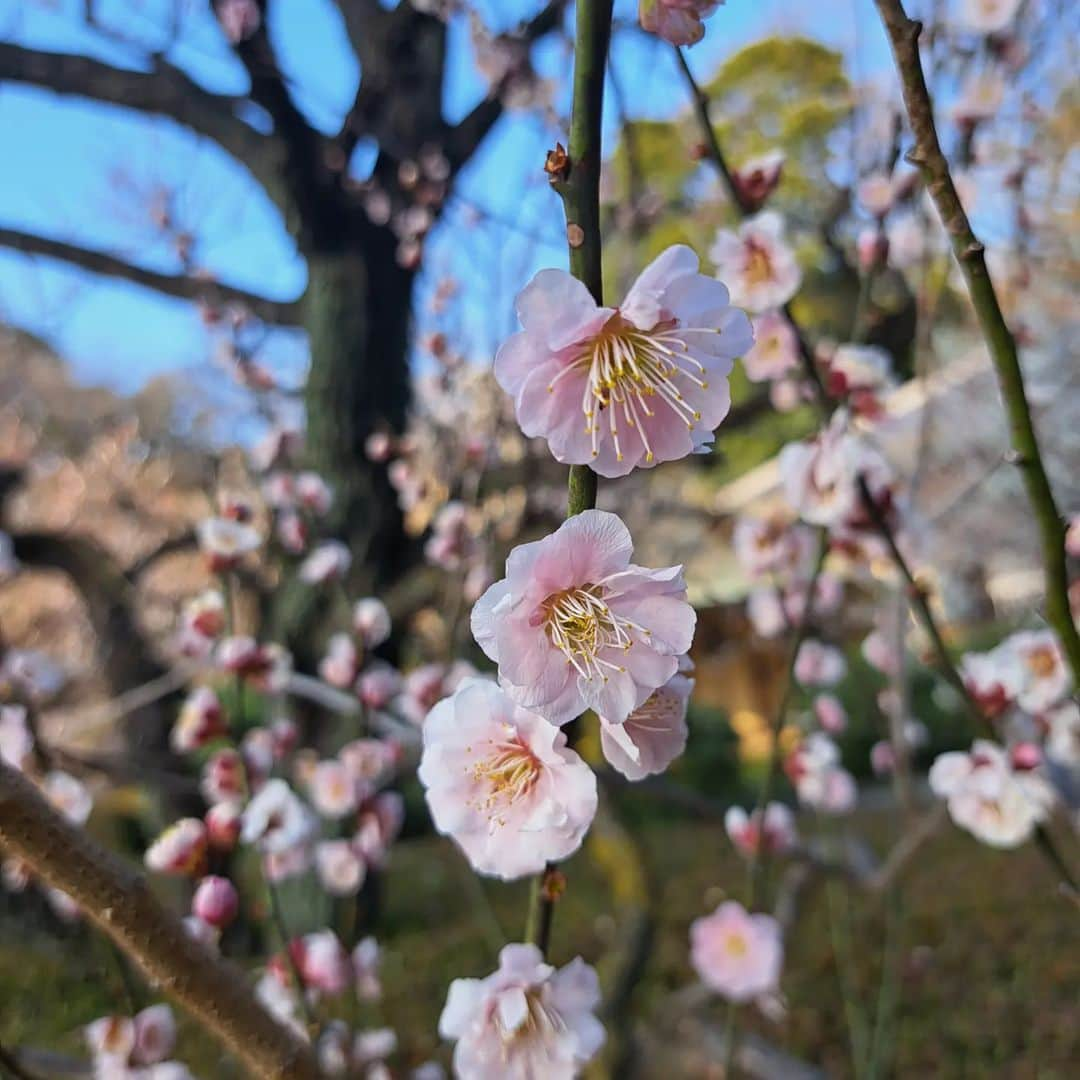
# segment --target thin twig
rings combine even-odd
[[[974,234],[959,197],[940,143],[918,47],[922,24],[907,17],[902,0],[875,0],[893,51],[915,147],[906,156],[920,170],[929,193],[936,206],[964,279],[996,373],[1007,416],[1015,462],[1020,471],[1040,534],[1045,577],[1047,619],[1059,637],[1073,673],[1074,682],[1080,685],[1080,636],[1072,616],[1068,593],[1069,582],[1065,550],[1065,523],[1057,504],[1045,469],[1031,415],[1015,340],[1005,319],[985,263],[984,247]]]

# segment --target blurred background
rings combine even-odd
[[[565,470],[520,433],[490,367],[497,345],[517,328],[513,298],[538,268],[567,265],[562,207],[544,172],[545,153],[567,137],[572,5],[511,0],[335,0],[0,0],[0,527],[9,538],[0,572],[0,644],[43,673],[40,730],[49,743],[111,778],[90,827],[119,847],[138,852],[185,790],[167,740],[184,679],[174,637],[182,605],[209,584],[194,532],[224,490],[252,500],[265,527],[275,527],[257,463],[281,433],[303,431],[305,461],[335,492],[319,530],[351,548],[350,594],[382,596],[395,618],[386,656],[407,671],[460,658],[481,663],[468,634],[468,609],[515,543],[548,532],[565,512]],[[911,491],[919,557],[952,645],[983,648],[1026,621],[1041,599],[1037,539],[1014,466],[996,385],[938,223],[908,165],[890,53],[872,3],[829,0],[809,7],[734,1],[711,17],[705,41],[685,52],[729,161],[737,165],[780,151],[784,166],[768,206],[781,212],[804,275],[793,309],[820,349],[848,340],[857,307],[895,372],[876,439]],[[733,407],[712,453],[601,485],[600,505],[625,517],[644,565],[684,563],[699,621],[689,750],[669,775],[622,807],[640,857],[623,882],[592,852],[572,860],[557,949],[594,959],[613,949],[637,906],[655,916],[653,947],[633,1017],[644,1075],[709,1076],[720,1012],[687,994],[686,927],[743,875],[722,828],[725,806],[750,803],[771,746],[768,725],[783,692],[784,644],[757,633],[744,612],[750,583],[731,550],[733,522],[780,507],[777,451],[816,428],[812,409],[782,384],[753,383],[739,366],[732,377]],[[1061,507],[1080,511],[1076,326],[1078,168],[1075,7],[1052,0],[1019,3],[997,30],[976,30],[977,2],[922,0],[924,53],[946,147],[1022,352],[1030,397]],[[856,996],[895,995],[888,1059],[892,1075],[1069,1077],[1080,1058],[1076,924],[1034,853],[996,854],[946,825],[905,878],[903,932],[880,894],[845,886],[854,941],[889,939],[897,953],[895,985],[881,979],[882,956],[857,952],[849,969]],[[679,241],[705,257],[716,231],[738,217],[703,153],[689,85],[671,46],[640,31],[635,5],[618,0],[606,92],[603,215],[606,288],[618,297],[653,255]],[[374,929],[385,950],[383,1020],[397,1028],[407,1063],[437,1051],[436,1020],[451,976],[486,972],[523,911],[523,889],[477,881],[451,846],[432,836],[419,792],[406,783],[407,828],[381,883]],[[0,1044],[77,1049],[79,1028],[127,993],[93,937],[27,896],[0,895]],[[860,641],[884,627],[918,659],[924,644],[905,618],[899,585],[883,566],[853,588],[831,635],[847,649],[845,764],[862,782],[856,842],[871,862],[896,838],[890,785],[871,770],[870,749],[889,726],[880,698],[890,681],[861,656]],[[809,889],[785,978],[787,1020],[754,1022],[792,1061],[815,1061],[827,1075],[847,1075],[842,986],[819,890]],[[287,545],[282,560],[252,560],[239,610],[244,627],[290,647],[300,671],[316,669],[340,600],[298,586]],[[956,698],[915,663],[904,682],[908,711],[927,728],[917,764],[971,739]],[[449,505],[465,520],[450,542]]]

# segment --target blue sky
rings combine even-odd
[[[181,215],[198,237],[199,259],[224,281],[270,297],[288,299],[304,290],[305,268],[273,207],[246,173],[212,143],[194,138],[169,121],[4,84],[0,89],[0,123],[5,139],[5,167],[0,170],[0,224],[108,250],[155,269],[174,273],[178,262],[146,218],[147,193],[162,185],[175,190]],[[530,115],[505,117],[459,182],[460,201],[451,207],[428,245],[422,288],[452,269],[463,281],[470,338],[481,354],[510,328],[512,295],[539,266],[565,262],[560,206],[535,167],[556,135]],[[161,373],[206,371],[208,341],[192,307],[139,288],[0,249],[0,319],[42,333],[66,356],[79,379],[130,392]],[[710,19],[705,41],[690,51],[692,65],[703,77],[740,46],[773,33],[805,32],[858,58],[857,78],[887,72],[888,50],[870,0],[828,0],[812,7],[771,0],[756,3],[734,0]],[[336,131],[361,75],[330,0],[274,0],[272,31],[301,109],[324,131]],[[82,0],[0,0],[0,39],[52,51],[84,52],[119,66],[138,66],[138,53],[103,41],[78,26]],[[632,30],[617,32],[612,55],[633,116],[670,116],[685,107],[685,96],[667,47]],[[242,93],[247,81],[202,0],[190,3],[180,43],[168,56],[212,91]],[[473,68],[467,30],[458,24],[451,38],[445,110],[451,120],[465,113],[484,91]],[[98,8],[131,35],[153,36],[163,0],[109,0]],[[273,334],[264,358],[288,379],[300,378],[307,354],[301,333]],[[539,6],[522,0],[481,0],[478,6],[491,26],[508,26]],[[465,207],[479,206],[516,226],[465,227]],[[563,72],[564,60],[554,44],[538,49],[537,66],[545,75]],[[616,18],[628,23],[635,17],[634,3],[616,0]]]

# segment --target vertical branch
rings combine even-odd
[[[159,903],[142,874],[133,871],[67,821],[49,805],[31,782],[0,760],[0,844],[6,852],[24,860],[40,878],[71,896],[89,919],[137,963],[145,976],[213,1033],[244,1063],[251,1075],[264,1080],[317,1080],[319,1072],[309,1048],[268,1014],[252,995],[243,973],[191,938],[180,919]]]
[[[1068,577],[1065,552],[1065,525],[1054,498],[1041,455],[1026,394],[1015,340],[1007,325],[986,266],[983,245],[977,240],[960,200],[940,144],[918,47],[922,24],[907,17],[901,0],[875,0],[893,51],[915,145],[907,156],[920,170],[950,240],[953,253],[963,274],[976,315],[996,372],[1007,416],[1013,450],[1040,533],[1045,576],[1047,618],[1059,637],[1076,681],[1080,685],[1080,635],[1073,621],[1068,596]]]
[[[598,304],[602,304],[602,267],[599,188],[602,153],[602,121],[604,85],[611,26],[613,0],[578,0],[576,11],[573,89],[568,162],[561,162],[553,174],[553,185],[564,202],[571,274],[585,284]],[[550,864],[533,880],[524,939],[547,952],[554,906],[563,886],[562,875]],[[568,472],[568,518],[596,506],[597,475],[586,465],[573,465]]]

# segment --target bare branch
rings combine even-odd
[[[11,854],[27,862],[35,874],[76,901],[86,916],[138,964],[145,976],[219,1038],[255,1077],[279,1080],[318,1080],[319,1071],[310,1049],[290,1031],[276,1022],[255,999],[242,972],[206,948],[187,932],[181,920],[157,900],[143,875],[131,869],[60,815],[22,774],[0,761],[0,844]]]
[[[0,43],[0,81],[29,85],[64,95],[80,97],[170,119],[216,142],[260,177],[272,167],[273,140],[261,134],[240,119],[234,111],[244,99],[216,95],[204,89],[180,69],[158,58],[149,72],[125,70],[82,55],[46,52],[8,43]]]
[[[300,304],[295,301],[273,301],[215,281],[188,276],[164,274],[132,264],[114,255],[10,228],[0,228],[0,245],[27,255],[36,255],[60,260],[100,275],[125,280],[168,296],[190,301],[202,300],[215,304],[226,303],[242,305],[264,322],[293,327],[300,323]]]
[[[1065,526],[1043,463],[1027,397],[1015,341],[1005,319],[986,265],[983,244],[976,238],[959,197],[938,138],[931,99],[926,85],[918,45],[922,24],[907,17],[901,0],[875,0],[890,40],[915,145],[907,156],[920,170],[950,240],[953,252],[962,273],[988,350],[996,370],[1010,430],[1012,447],[1040,533],[1045,577],[1047,619],[1059,636],[1076,681],[1080,683],[1080,636],[1071,612],[1065,545]]]

